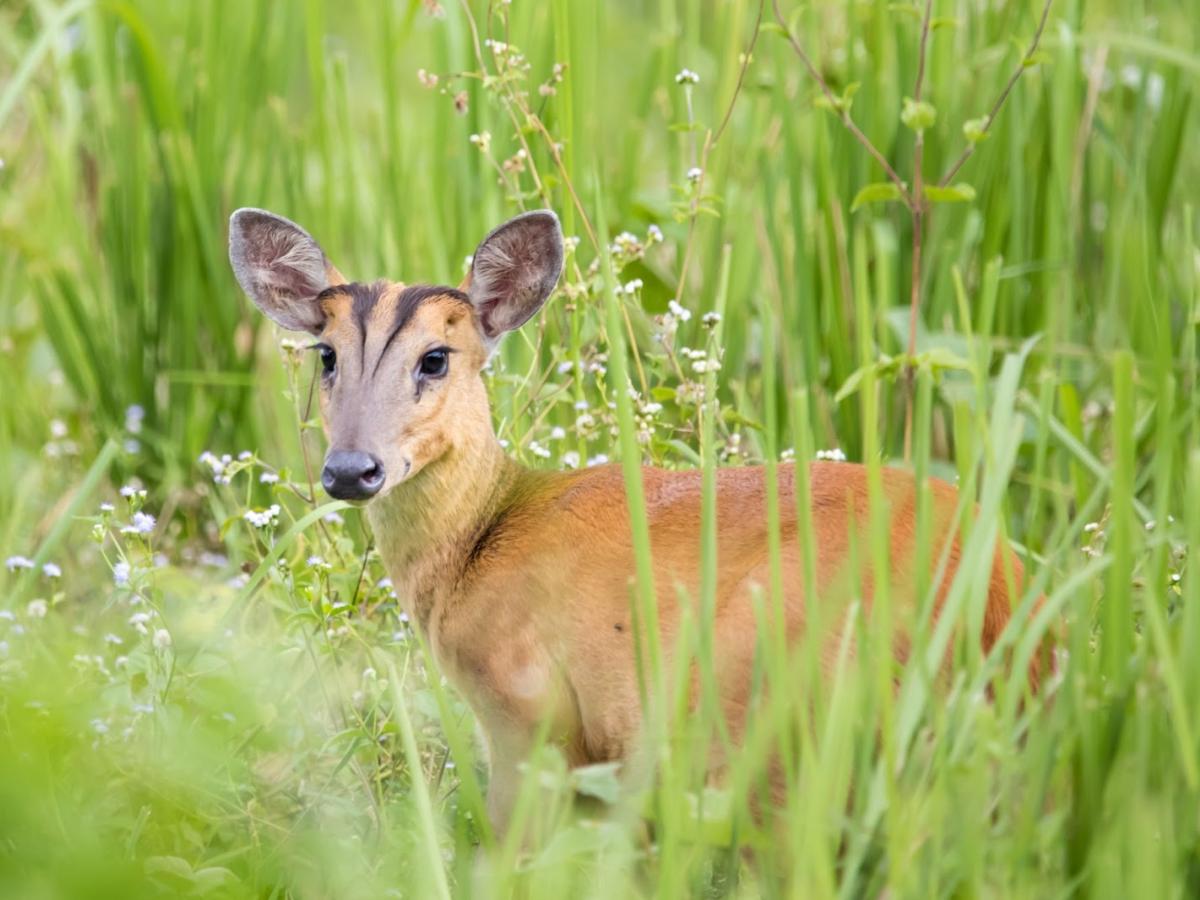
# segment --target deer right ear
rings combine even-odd
[[[286,329],[319,334],[324,326],[325,316],[316,298],[327,287],[346,282],[315,241],[300,225],[262,209],[242,208],[233,213],[230,220],[229,253],[233,271],[241,287],[264,314]]]

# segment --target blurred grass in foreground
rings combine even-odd
[[[735,109],[697,187],[687,176],[730,103],[758,6],[752,2],[472,4],[472,19],[455,3],[17,2],[0,9],[0,355],[7,365],[0,426],[0,556],[15,558],[0,581],[0,884],[12,896],[333,896],[726,894],[1191,896],[1200,891],[1200,577],[1186,558],[1200,540],[1200,449],[1196,426],[1198,23],[1181,7],[1056,1],[1039,54],[961,175],[976,199],[935,208],[926,236],[919,352],[956,363],[917,377],[913,466],[960,482],[982,505],[965,558],[1001,532],[1019,543],[1048,613],[1010,648],[1027,656],[1038,631],[1060,616],[1068,657],[1054,693],[1029,701],[1004,666],[962,648],[955,682],[932,691],[915,669],[893,694],[887,653],[867,654],[824,683],[808,646],[790,661],[763,639],[766,698],[725,790],[704,789],[702,748],[717,726],[707,711],[652,722],[660,778],[631,793],[604,767],[568,774],[550,751],[532,769],[514,836],[497,844],[486,830],[469,713],[433,673],[367,545],[357,513],[317,508],[308,467],[321,453],[306,412],[311,362],[279,344],[241,298],[225,263],[225,219],[237,205],[268,206],[306,225],[347,275],[456,282],[477,239],[517,208],[551,203],[580,242],[563,288],[541,321],[507,342],[490,378],[499,432],[530,465],[579,465],[624,453],[669,466],[746,463],[833,447],[873,464],[902,456],[905,392],[883,364],[906,345],[909,220],[889,205],[850,206],[881,173],[832,116],[774,28],[763,28]],[[915,79],[920,9],[896,3],[784,5],[791,26],[839,96],[855,83],[853,117],[907,178],[913,139],[898,115]],[[1032,33],[1041,4],[935,4],[925,95],[938,112],[926,136],[925,171],[942,173],[962,147],[961,124],[985,113]],[[750,800],[773,753],[789,761],[788,804],[777,829],[755,821]],[[614,279],[606,279],[564,174],[590,217],[612,230]],[[981,595],[969,565],[951,594],[961,621],[971,622]],[[706,653],[702,613],[685,636],[685,660]],[[523,102],[561,143],[562,170]],[[862,558],[885,561],[888,548],[876,540]],[[720,415],[696,400],[719,389]]]

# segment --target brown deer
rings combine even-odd
[[[230,257],[238,282],[256,305],[282,327],[315,335],[322,365],[320,402],[329,444],[321,481],[331,496],[363,504],[399,597],[428,640],[439,666],[470,702],[483,731],[490,764],[489,811],[498,827],[507,820],[519,781],[518,768],[545,722],[572,765],[629,759],[637,746],[642,718],[631,624],[630,585],[635,566],[622,470],[612,465],[565,472],[530,470],[508,458],[494,434],[482,370],[501,336],[530,320],[551,294],[563,268],[563,240],[557,217],[547,210],[522,214],[492,231],[477,247],[468,277],[457,287],[384,281],[348,283],[306,231],[284,218],[258,209],[239,209],[231,218]],[[721,702],[735,738],[745,726],[756,640],[753,590],[770,582],[764,469],[721,468],[717,481],[719,568],[713,641]],[[793,492],[796,474],[808,478],[818,555],[815,579],[821,598],[848,591],[845,568],[855,541],[865,557],[868,512],[866,468],[848,463],[818,462],[779,470],[785,609],[789,636],[802,634],[806,612]],[[701,483],[698,472],[642,469],[663,645],[669,648],[680,623],[680,589],[698,595]],[[931,571],[937,560],[914,559],[916,491],[913,476],[900,470],[883,470],[891,524],[891,596],[897,609],[915,608],[915,568]],[[1022,567],[1007,546],[996,546],[979,642],[988,651],[1004,629],[1021,586]],[[944,596],[957,565],[956,489],[933,480],[932,548],[951,547],[939,594]],[[900,662],[908,652],[902,633],[893,642]],[[861,590],[870,597],[870,571],[863,568]],[[835,642],[831,639],[821,658],[829,666]]]

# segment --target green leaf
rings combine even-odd
[[[589,765],[577,768],[571,771],[571,781],[576,792],[598,799],[610,805],[616,804],[620,797],[620,785],[617,775],[620,765],[612,762]]]
[[[934,106],[926,101],[918,101],[905,97],[903,101],[901,120],[906,127],[921,133],[935,123],[937,114]]]
[[[976,196],[976,190],[970,185],[963,182],[944,187],[933,185],[925,185],[924,192],[926,199],[932,203],[942,203],[969,202],[974,200]]]
[[[962,130],[964,137],[972,144],[977,144],[986,139],[991,135],[986,131],[988,124],[988,116],[977,117],[963,122]]]
[[[818,108],[833,110],[840,112],[847,112],[851,109],[854,96],[861,87],[861,82],[856,81],[846,85],[840,97],[835,96],[832,101],[822,93],[814,101],[814,106]]]
[[[917,355],[914,361],[919,367],[927,367],[935,372],[943,370],[956,370],[969,371],[972,367],[968,360],[945,347],[934,347]]]
[[[891,182],[869,183],[859,190],[852,201],[851,212],[857,211],[860,207],[869,203],[898,201],[902,199],[901,193],[897,185]]]

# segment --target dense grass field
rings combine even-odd
[[[443,896],[1170,897],[1200,896],[1200,570],[1188,558],[1200,541],[1200,423],[1196,338],[1200,317],[1200,21],[1186,3],[1054,0],[1034,54],[1042,3],[935,1],[925,30],[925,4],[780,0],[785,26],[755,0],[524,1],[10,0],[0,5],[0,595],[0,896],[431,897]],[[324,446],[311,397],[316,360],[255,313],[234,282],[224,250],[229,212],[253,204],[303,222],[348,276],[458,283],[466,257],[489,228],[522,209],[552,206],[576,243],[547,312],[503,344],[488,375],[498,436],[530,467],[580,467],[608,460],[705,469],[833,454],[953,480],[978,503],[941,627],[916,622],[918,660],[955,650],[952,677],[938,684],[922,664],[894,673],[886,633],[857,617],[862,652],[823,675],[810,645],[790,656],[762,628],[759,708],[724,784],[704,785],[704,754],[719,726],[709,703],[688,714],[668,672],[650,672],[659,703],[646,728],[654,778],[629,784],[610,766],[569,772],[550,746],[530,763],[512,830],[493,835],[482,807],[486,780],[466,704],[442,681],[386,578],[361,515],[313,487]],[[988,658],[960,637],[980,621],[990,545],[998,534],[1018,549],[1029,575],[1016,624]],[[911,191],[915,158],[932,184],[974,147],[922,223],[915,344],[909,349],[915,224],[881,166],[842,124],[842,107]],[[1059,635],[1058,671],[1036,698],[1019,672],[1046,632]],[[766,819],[754,810],[769,760],[786,762],[787,803]],[[701,596],[679,654],[703,667],[710,644]],[[876,508],[863,558],[874,572],[887,570],[887,510]],[[983,141],[971,143],[1013,72],[1021,73]],[[829,86],[832,104],[787,39],[790,32]]]

